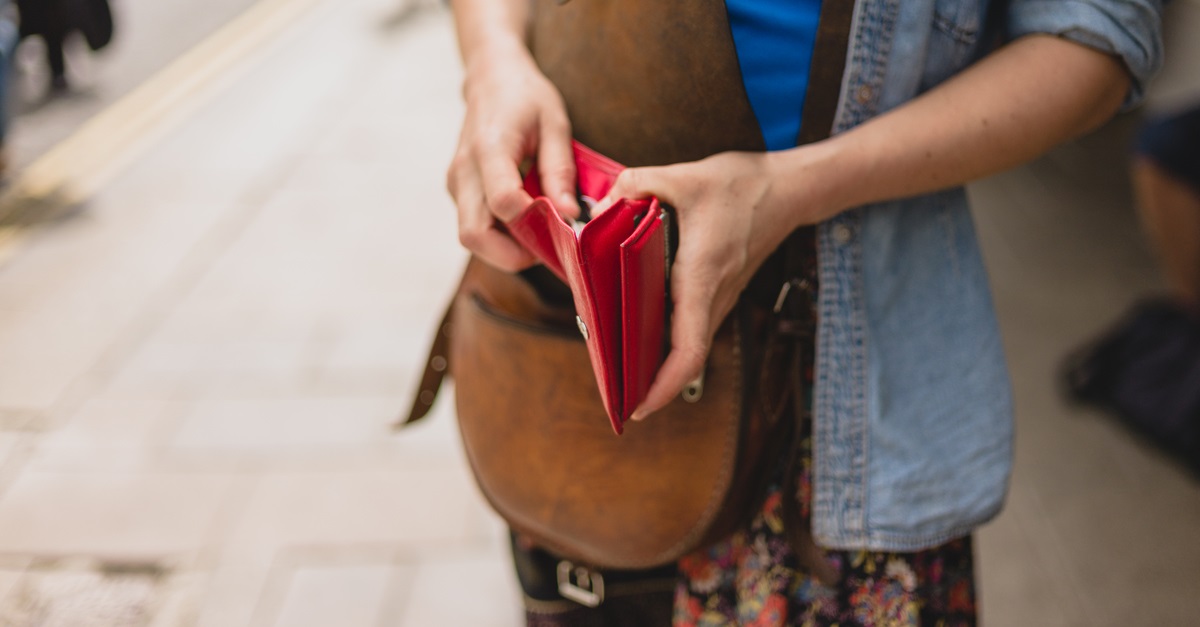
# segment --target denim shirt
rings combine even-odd
[[[814,405],[814,476],[812,522],[815,539],[824,547],[906,551],[922,549],[968,533],[1000,512],[1012,464],[1013,422],[1011,392],[988,282],[963,188],[933,194],[854,208],[819,226],[820,291]],[[992,27],[987,0],[860,0],[856,5],[835,131],[843,131],[903,103],[958,72],[984,53]],[[1134,82],[1126,106],[1135,102],[1162,59],[1159,0],[1014,0],[990,12],[1007,40],[1031,33],[1056,34],[1122,59]]]

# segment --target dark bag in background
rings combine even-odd
[[[108,0],[68,0],[67,3],[74,27],[79,29],[91,50],[97,51],[105,47],[111,42],[114,28],[112,15]]]
[[[113,18],[108,0],[16,0],[20,19],[20,40],[36,35],[44,41],[46,62],[50,73],[50,85],[53,90],[64,90],[68,88],[64,45],[71,32],[78,30],[91,50],[97,51],[107,46],[113,38]]]
[[[70,31],[77,30],[82,34],[90,49],[94,51],[102,49],[111,42],[114,28],[112,13],[108,0],[16,0],[21,19],[21,37],[39,35],[45,37],[49,46],[51,41],[61,42]]]
[[[1124,423],[1182,461],[1200,477],[1200,317],[1169,301],[1157,300],[1141,303],[1104,336],[1068,359],[1065,376],[1070,394],[1077,400],[1099,406],[1116,414]]]

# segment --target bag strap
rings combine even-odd
[[[443,381],[449,370],[449,342],[452,329],[451,320],[454,307],[454,297],[446,308],[434,337],[413,404],[406,418],[394,425],[395,428],[402,428],[425,417],[432,407],[442,386]]]
[[[855,4],[855,0],[823,0],[809,73],[809,78],[798,141],[799,146],[828,138],[832,133],[839,101]]]
[[[787,536],[800,564],[822,583],[833,587],[841,577],[812,537],[810,526],[803,516],[797,495],[798,461],[804,422],[812,419],[807,397],[804,373],[811,365],[813,355],[800,346],[812,346],[815,324],[812,301],[817,287],[804,278],[805,250],[815,235],[815,227],[807,226],[794,231],[783,245],[783,283],[774,305],[775,328],[767,342],[788,342],[791,354],[784,376],[790,393],[792,442],[788,452],[781,489],[784,496],[782,515]],[[823,140],[832,135],[839,101],[855,4],[854,0],[823,0],[813,54],[798,146]],[[786,398],[780,409],[789,403]]]

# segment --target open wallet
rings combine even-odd
[[[631,200],[623,199],[594,219],[587,219],[590,206],[606,195],[624,167],[575,141],[574,146],[580,204],[583,214],[580,220],[565,219],[542,192],[535,166],[524,179],[525,188],[536,200],[516,218],[505,225],[510,234],[569,286],[573,297],[579,329],[586,343],[602,401],[616,433],[621,435],[624,423],[644,398],[664,358],[669,301],[667,289],[671,259],[670,214],[655,198]]]

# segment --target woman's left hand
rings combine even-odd
[[[679,232],[679,244],[670,277],[673,312],[670,331],[671,349],[646,397],[631,418],[638,420],[668,404],[689,383],[702,373],[714,334],[762,263],[798,225],[814,222],[817,215],[801,202],[782,200],[777,192],[782,187],[794,188],[794,184],[778,185],[770,154],[726,152],[695,162],[659,167],[630,168],[622,172],[609,194],[598,204],[597,212],[605,210],[621,198],[641,198],[653,196],[675,209]]]
[[[633,416],[637,420],[667,404],[687,383],[701,374],[714,333],[762,262],[797,226],[817,223],[849,207],[940,190],[1010,168],[1102,123],[1116,111],[1128,92],[1131,79],[1119,57],[1051,35],[1029,35],[1013,41],[951,79],[911,101],[826,140],[785,151],[766,153],[722,153],[694,163],[626,170],[600,207],[607,207],[617,199],[655,196],[676,209],[681,242],[672,271],[671,286],[675,309],[671,327],[672,348],[646,398]]]

